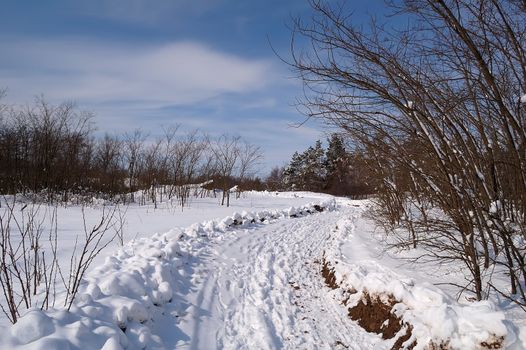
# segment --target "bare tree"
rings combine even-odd
[[[526,7],[519,1],[414,0],[391,3],[394,14],[404,15],[406,26],[389,23],[385,26],[374,19],[368,28],[357,27],[347,9],[315,0],[310,2],[315,14],[311,22],[294,21],[294,33],[311,42],[308,51],[301,51],[293,38],[292,65],[305,85],[304,111],[310,117],[316,117],[342,129],[365,155],[365,162],[378,179],[378,199],[385,210],[386,218],[394,225],[405,225],[412,233],[409,238],[412,246],[419,244],[434,259],[460,261],[472,275],[467,284],[479,299],[484,298],[486,287],[491,286],[526,307],[525,285],[526,281],[524,247],[516,244],[518,237],[525,237],[526,191],[526,115],[523,104],[526,87],[526,36]],[[494,266],[503,266],[508,272],[511,293],[505,293],[491,282],[491,272]],[[440,209],[444,215],[433,215],[431,208]]]
[[[177,152],[177,156],[180,160],[179,177],[182,181],[178,187],[177,185],[179,201],[183,209],[187,203],[191,193],[192,188],[191,184],[195,180],[200,162],[207,145],[207,142],[199,139],[197,130],[196,130],[187,134],[186,137],[178,142]]]
[[[177,133],[181,125],[177,124],[163,127],[164,137],[160,142],[159,147],[164,147],[161,151],[162,155],[159,160],[159,168],[160,172],[158,175],[158,180],[161,184],[162,188],[161,193],[161,202],[163,194],[167,192],[166,191],[166,185],[170,183],[170,174],[171,170],[168,166],[172,156],[172,151],[174,142],[175,142]],[[172,194],[170,187],[170,195]]]
[[[98,138],[93,135],[92,113],[80,111],[71,103],[52,105],[39,96],[33,104],[22,107],[0,104],[0,193],[22,193],[40,201],[68,203],[70,199],[89,202],[96,196],[116,201],[136,200],[135,196],[139,190],[141,204],[152,201],[157,208],[157,201],[177,199],[177,203],[183,207],[187,205],[192,184],[209,183],[213,176],[218,176],[218,161],[207,136],[195,131],[179,134],[179,125],[165,127],[163,136],[153,141],[149,141],[144,131],[138,130],[122,135],[108,135]],[[239,177],[242,182],[251,174],[253,165],[260,157],[260,150],[251,144],[236,142],[234,154],[246,155],[243,159],[232,165],[240,172]],[[227,176],[235,176],[232,167]],[[201,196],[209,192],[201,190]],[[0,98],[4,95],[0,90]]]
[[[120,181],[122,178],[119,173],[121,169],[122,152],[121,151],[121,141],[116,137],[105,134],[104,138],[98,143],[98,145],[95,156],[95,164],[96,170],[94,176],[102,191],[106,193],[113,194],[118,193],[121,185]]]
[[[268,176],[265,181],[266,183],[267,189],[275,191],[281,190],[283,185],[283,179],[284,167],[274,167]]]
[[[125,149],[124,156],[126,158],[128,174],[128,180],[131,197],[131,201],[135,202],[134,193],[138,185],[138,180],[142,159],[144,142],[146,138],[146,136],[141,130],[137,129],[131,134],[125,133],[124,144]]]
[[[167,184],[162,180],[167,180],[169,171],[167,168],[168,153],[162,153],[162,140],[159,140],[145,148],[143,159],[144,157],[144,170],[141,183],[143,188],[147,190],[149,189],[149,196],[154,203],[155,208],[157,208],[157,200],[156,189],[159,180],[163,185]],[[141,198],[141,204],[145,204],[146,197],[144,194]],[[162,201],[162,196],[164,192],[164,188],[160,192],[161,196],[160,200]]]
[[[239,149],[239,166],[238,177],[241,184],[247,177],[252,177],[259,163],[263,159],[263,155],[260,147],[254,145],[249,143],[245,140],[242,140]],[[240,187],[237,192],[237,198],[239,198],[243,189]]]
[[[224,205],[226,200],[227,208],[230,204],[230,191],[233,185],[232,180],[239,157],[240,152],[239,147],[241,137],[236,136],[223,135],[212,143],[211,148],[215,158],[217,175],[219,176],[222,193],[221,205]]]

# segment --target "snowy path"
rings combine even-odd
[[[354,349],[383,348],[381,339],[375,335],[368,334],[350,321],[341,305],[329,296],[321,278],[319,261],[324,251],[331,242],[331,233],[335,231],[336,223],[341,215],[351,215],[352,207],[344,211],[323,213],[300,218],[290,218],[256,228],[229,233],[220,240],[213,241],[199,256],[199,264],[195,268],[192,292],[186,296],[187,308],[182,317],[178,317],[178,326],[185,336],[174,345],[185,349],[277,349],[281,348],[300,349]]]

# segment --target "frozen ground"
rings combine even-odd
[[[233,203],[231,208],[220,208],[215,201],[194,202],[189,210],[128,207],[125,236],[137,238],[119,249],[113,245],[88,275],[71,314],[58,310],[43,312],[32,310],[13,327],[2,326],[9,330],[0,340],[0,348],[43,349],[139,349],[143,348],[190,349],[390,349],[396,339],[384,340],[378,335],[366,332],[350,319],[341,301],[348,289],[358,290],[350,299],[359,297],[364,288],[371,293],[388,293],[400,300],[398,311],[402,319],[412,322],[415,334],[424,339],[450,340],[455,349],[470,349],[491,336],[504,337],[506,346],[512,349],[524,349],[524,312],[512,308],[500,310],[498,300],[480,303],[454,300],[454,289],[433,286],[438,281],[450,281],[461,277],[433,266],[411,265],[399,259],[398,255],[383,253],[383,242],[369,220],[362,215],[368,203],[341,199],[329,202],[327,196],[306,193],[270,194],[253,193]],[[338,282],[342,288],[330,290],[320,274],[322,258],[334,264]],[[67,224],[60,229],[64,238],[76,231],[78,208],[68,208]],[[324,201],[322,213],[311,203]]]

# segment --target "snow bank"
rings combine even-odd
[[[221,220],[214,220],[192,225],[185,229],[174,229],[164,234],[135,240],[126,245],[88,274],[70,311],[59,309],[53,309],[46,311],[30,310],[0,338],[0,349],[104,349],[108,350],[129,349],[163,348],[163,341],[155,331],[159,325],[155,323],[156,316],[164,314],[168,303],[172,304],[171,310],[177,310],[177,293],[183,294],[188,287],[182,284],[183,276],[191,272],[191,266],[199,247],[210,238],[234,229],[262,225],[276,220],[307,215],[322,211],[335,209],[336,205],[334,199],[321,203],[312,203],[296,208],[269,211],[236,213]]]
[[[332,293],[347,307],[352,308],[369,296],[381,299],[387,305],[393,305],[391,312],[405,324],[411,326],[411,337],[404,341],[404,346],[409,346],[416,341],[415,349],[426,349],[431,343],[438,347],[445,346],[449,349],[505,348],[516,341],[516,335],[506,320],[503,312],[497,310],[494,304],[488,301],[481,301],[463,305],[452,299],[438,288],[428,283],[417,283],[414,279],[399,275],[371,260],[366,260],[350,263],[345,261],[337,246],[336,249],[327,251],[324,258],[330,269],[331,285],[338,286]],[[346,218],[338,222],[337,234],[341,240],[353,230],[352,222]]]
[[[322,200],[327,200],[335,198],[333,195],[322,193],[306,191],[271,191],[266,190],[262,191],[248,191],[242,192],[246,195],[254,196],[259,197],[270,197],[291,198],[314,198]]]
[[[282,210],[276,210],[253,212],[244,211],[241,213],[237,213],[220,220],[214,220],[193,224],[182,233],[188,237],[199,237],[197,236],[211,237],[222,233],[234,227],[246,228],[259,223],[267,223],[276,220],[286,218],[294,218],[303,216],[326,210],[333,211],[336,207],[336,201],[333,199],[318,203],[310,203],[297,208],[293,207]]]

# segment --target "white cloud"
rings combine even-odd
[[[272,165],[285,163],[295,150],[302,150],[324,135],[314,127],[290,128],[290,124],[302,122],[302,118],[286,100],[288,95],[297,90],[297,82],[284,78],[286,69],[274,65],[267,59],[249,59],[223,52],[197,42],[176,42],[163,45],[129,45],[120,43],[102,43],[83,39],[39,40],[0,38],[1,53],[0,58],[0,87],[8,87],[7,103],[29,103],[34,96],[41,94],[50,102],[55,103],[71,100],[78,102],[80,108],[95,112],[95,122],[100,132],[119,133],[139,128],[156,136],[159,132],[159,126],[178,122],[187,130],[198,128],[213,135],[225,133],[238,134],[259,145],[265,150],[266,156],[264,163],[267,170]]]
[[[165,105],[178,105],[195,103],[229,93],[244,93],[256,91],[269,85],[274,77],[274,68],[268,60],[252,60],[215,50],[208,46],[195,42],[179,42],[162,45],[140,45],[104,44],[83,40],[46,40],[40,41],[0,39],[4,54],[0,57],[0,73],[3,78],[0,84],[8,87],[10,99],[26,101],[35,95],[43,93],[48,98],[54,100],[72,99],[84,103],[92,104],[117,101],[138,103],[152,107],[161,107]]]

